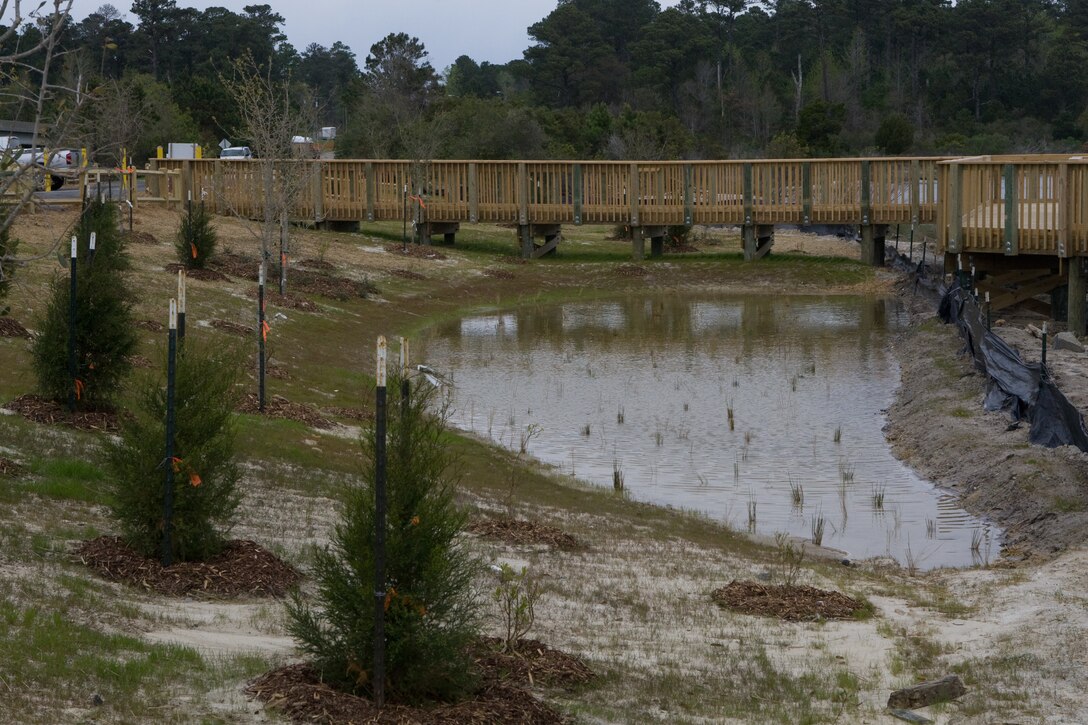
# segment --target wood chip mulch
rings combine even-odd
[[[204,281],[228,281],[229,277],[223,273],[217,270],[208,268],[192,268],[186,267],[178,263],[164,265],[164,270],[176,275],[178,271],[184,269],[188,278]]]
[[[0,456],[0,476],[15,477],[21,475],[23,468],[10,459]]]
[[[446,260],[447,256],[437,251],[432,246],[410,243],[408,245],[398,244],[387,244],[384,248],[386,252],[397,255],[422,259],[437,260]]]
[[[122,239],[127,243],[150,244],[158,244],[158,241],[155,236],[150,233],[141,231],[130,231],[126,230],[121,232]]]
[[[626,277],[639,277],[644,276],[649,273],[644,267],[632,264],[621,264],[614,269],[615,274]]]
[[[414,271],[406,269],[392,269],[388,272],[394,276],[409,280],[423,280],[427,278],[423,275]]]
[[[220,252],[208,261],[210,266],[228,275],[257,282],[258,282],[260,261],[255,257],[249,257],[229,252]]]
[[[201,595],[217,598],[258,597],[282,597],[298,583],[301,577],[298,571],[253,541],[245,540],[230,540],[219,554],[204,562],[181,562],[165,567],[156,559],[146,557],[127,546],[120,537],[103,536],[80,543],[75,552],[85,565],[104,578],[171,596]]]
[[[262,415],[275,418],[292,420],[303,423],[311,427],[325,430],[333,428],[334,424],[326,418],[314,407],[309,405],[291,402],[281,396],[276,395],[266,399],[264,412],[259,411],[259,399],[256,393],[247,393],[242,400],[238,410],[243,413]]]
[[[309,312],[313,312],[319,309],[317,304],[311,300],[290,293],[283,295],[279,294],[278,289],[272,290],[266,288],[265,297],[266,304],[279,307]],[[255,287],[248,289],[246,295],[251,299],[257,299],[259,290]]]
[[[69,412],[66,406],[33,394],[26,394],[6,403],[3,407],[16,413],[33,422],[51,425],[66,425],[80,430],[114,432],[119,430],[118,414],[112,410],[78,410],[74,413]]]
[[[489,637],[482,638],[474,652],[474,658],[478,666],[485,674],[485,678],[493,678],[529,686],[539,685],[569,689],[589,683],[597,677],[594,671],[580,658],[552,648],[542,642],[532,639],[518,639],[513,652],[501,652],[501,639]]]
[[[505,280],[515,279],[516,275],[508,271],[500,269],[486,269],[482,273],[488,277]]]
[[[807,621],[833,619],[850,619],[865,606],[862,602],[841,593],[802,585],[770,585],[748,580],[742,581],[734,580],[724,587],[713,591],[711,597],[719,604],[737,612],[774,617],[791,621]]]
[[[146,319],[147,320],[138,320],[133,323],[135,328],[153,332],[161,332],[165,330],[165,325],[158,321]]]
[[[679,243],[671,238],[665,245],[665,251],[669,253],[696,253],[702,251],[698,248],[688,243]]]
[[[514,545],[543,544],[559,550],[576,550],[586,548],[579,540],[555,527],[530,521],[505,518],[489,518],[472,521],[466,528],[469,532],[482,537]]]
[[[315,272],[297,269],[289,270],[288,277],[288,287],[295,290],[343,301],[355,298],[365,298],[377,290],[367,281],[358,281],[321,272]]]
[[[209,323],[213,328],[237,335],[242,336],[252,335],[254,332],[254,328],[249,326],[221,319],[213,319]]]
[[[266,366],[265,372],[267,377],[279,380],[291,380],[292,378],[290,371],[287,368],[279,366]]]
[[[581,660],[530,640],[521,640],[516,654],[498,654],[493,643],[482,643],[474,658],[483,675],[481,688],[472,699],[423,707],[388,704],[379,711],[369,699],[337,690],[321,681],[316,670],[308,664],[289,665],[272,671],[251,682],[245,692],[287,715],[293,722],[344,723],[394,725],[561,725],[569,720],[533,696],[525,687],[537,683],[571,687],[591,680],[596,676]]]
[[[350,407],[326,407],[322,411],[331,417],[338,417],[361,422],[368,422],[374,420],[374,412],[366,409]]]
[[[0,337],[21,338],[30,338],[31,334],[23,325],[13,318],[8,316],[0,316]]]

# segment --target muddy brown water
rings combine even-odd
[[[999,531],[962,510],[952,495],[936,488],[893,457],[882,433],[883,411],[891,402],[900,373],[888,337],[906,322],[906,315],[893,300],[846,297],[679,295],[634,295],[602,302],[578,302],[473,315],[432,329],[424,342],[425,360],[452,380],[453,424],[534,456],[563,472],[611,489],[618,474],[630,496],[656,504],[699,511],[741,529],[768,536],[780,532],[811,542],[822,520],[822,544],[855,559],[886,555],[924,569],[978,563],[997,554]]]

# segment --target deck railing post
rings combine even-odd
[[[375,178],[376,178],[374,166],[373,162],[366,162],[364,167],[365,179],[366,209],[366,217],[368,222],[375,222],[376,183]]]
[[[477,223],[479,220],[479,204],[478,181],[478,171],[476,163],[468,163],[468,190],[469,212],[469,219],[470,223]]]
[[[950,183],[948,212],[950,216],[948,223],[948,240],[946,250],[949,254],[958,254],[962,249],[962,225],[963,219],[962,204],[963,182],[963,167],[961,163],[955,161],[950,168],[951,179]]]
[[[1013,164],[1004,164],[1004,210],[1005,218],[1004,241],[1004,253],[1008,256],[1018,255],[1019,249],[1018,195],[1017,182],[1017,166]]]
[[[685,224],[689,226],[693,224],[694,213],[693,172],[692,164],[684,164],[683,169],[683,177],[684,214]]]
[[[572,170],[572,186],[573,216],[574,224],[578,225],[582,224],[583,207],[583,171],[581,163],[574,163]]]
[[[639,214],[639,186],[638,163],[631,163],[629,179],[628,194],[630,210],[629,222],[632,227],[636,227],[640,225]]]
[[[811,224],[812,218],[812,170],[811,163],[806,161],[802,163],[802,196],[803,218],[803,224],[807,225]]]

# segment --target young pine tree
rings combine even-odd
[[[173,561],[203,560],[219,552],[232,525],[240,497],[237,485],[241,474],[233,458],[235,432],[233,414],[242,366],[239,350],[206,344],[189,335],[177,353],[174,462],[164,462],[166,404],[165,373],[143,382],[134,414],[123,421],[119,438],[106,444],[105,460],[112,480],[111,509],[129,546],[151,557],[161,552],[164,511],[165,465],[174,468],[172,548]]]
[[[17,251],[19,240],[12,236],[10,226],[0,231],[0,316],[8,315],[10,308],[3,303],[10,291],[15,268],[14,257]],[[0,221],[7,218],[8,214],[4,209],[0,207]]]
[[[79,407],[90,407],[111,401],[117,393],[121,382],[131,370],[130,356],[136,348],[137,336],[132,324],[130,297],[122,272],[129,264],[117,223],[117,212],[114,204],[94,202],[86,208],[77,227],[76,349],[77,353],[76,389]],[[38,324],[40,332],[32,347],[32,361],[40,393],[55,401],[66,401],[73,384],[68,360],[70,277],[54,276],[44,316]],[[96,236],[96,250],[93,261],[89,253],[89,242],[92,231]]]
[[[217,241],[217,233],[211,221],[211,216],[206,210],[203,203],[191,205],[191,211],[183,214],[175,239],[175,248],[179,261],[185,266],[191,269],[203,269],[214,254]]]
[[[466,519],[454,502],[456,481],[452,469],[453,459],[444,438],[446,411],[433,415],[428,408],[435,389],[415,387],[404,406],[399,399],[400,381],[391,377],[387,446],[387,507],[385,584],[386,692],[390,699],[402,702],[455,699],[472,689],[475,679],[466,647],[478,634],[478,612],[471,585],[480,564],[458,536]],[[289,630],[326,679],[352,691],[371,694],[373,682],[375,500],[374,494],[375,438],[371,429],[363,437],[368,461],[367,482],[350,491],[331,546],[318,554],[313,573],[318,585],[317,606],[313,608],[297,597],[288,604]]]

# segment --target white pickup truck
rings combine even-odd
[[[47,164],[44,149],[21,146],[17,137],[7,136],[0,136],[0,169],[33,167],[30,173],[34,174],[36,188],[41,189],[45,188],[45,179],[47,168],[52,191],[58,189],[65,183],[65,172],[78,170],[80,163],[80,152],[72,149],[50,149]]]

